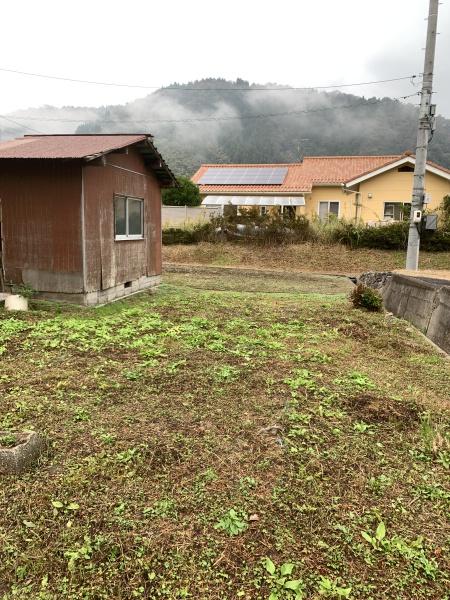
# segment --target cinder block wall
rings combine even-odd
[[[394,274],[391,280],[384,290],[383,295],[385,308],[394,314],[409,321],[446,352],[450,354],[450,287],[444,287],[423,281],[417,278]]]

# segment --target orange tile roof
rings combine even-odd
[[[302,163],[262,164],[203,164],[191,179],[197,184],[209,167],[219,168],[232,167],[236,168],[261,167],[273,167],[288,166],[288,172],[284,182],[280,185],[199,185],[200,193],[239,192],[261,193],[268,192],[288,193],[297,192],[311,192],[313,185],[324,185],[333,184],[340,185],[357,177],[371,172],[407,156],[406,154],[398,155],[371,156],[317,156],[305,157]],[[447,172],[450,171],[438,165],[428,163]]]

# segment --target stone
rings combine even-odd
[[[44,448],[44,440],[41,435],[33,431],[28,431],[12,434],[6,431],[0,431],[0,474],[20,474],[28,470],[37,460],[41,454]],[[10,447],[1,444],[1,439],[11,435],[16,436],[16,445]]]
[[[366,272],[360,275],[357,281],[358,284],[362,284],[366,286],[371,288],[380,290],[385,287],[392,277],[392,272],[388,271],[384,272]]]

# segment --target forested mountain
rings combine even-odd
[[[401,153],[406,150],[414,150],[417,124],[417,106],[388,98],[362,98],[348,93],[293,90],[272,84],[260,91],[261,86],[240,80],[233,82],[220,79],[207,79],[191,83],[163,88],[146,97],[127,104],[94,108],[68,107],[58,109],[51,107],[21,111],[8,116],[44,133],[71,132],[152,132],[156,143],[175,173],[191,175],[202,162],[266,163],[296,161],[300,155],[379,154]],[[438,116],[436,132],[430,147],[429,158],[450,168],[450,120]],[[2,139],[19,135],[28,131],[13,124],[2,130]]]

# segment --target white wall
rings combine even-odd
[[[162,205],[162,228],[173,227],[184,227],[195,224],[207,222],[212,217],[221,215],[221,206],[212,207],[200,206],[196,207],[184,206],[166,206]]]

